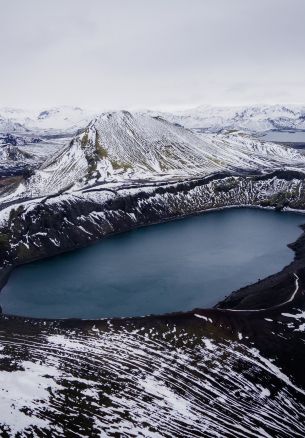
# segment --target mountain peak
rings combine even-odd
[[[177,124],[169,122],[158,115],[154,116],[143,113],[132,113],[128,111],[113,111],[100,114],[92,120],[82,132],[74,137],[65,148],[47,162],[26,181],[23,190],[19,189],[19,194],[25,197],[25,192],[30,192],[32,196],[43,196],[69,190],[75,191],[101,184],[131,181],[135,184],[141,180],[154,181],[152,180],[165,181],[200,177],[219,172],[236,172],[241,170],[262,172],[281,167],[297,168],[303,164],[303,156],[297,151],[281,146],[260,141],[238,133],[230,134],[204,134],[196,133]]]

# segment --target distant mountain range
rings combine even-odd
[[[32,135],[33,132],[36,135],[73,135],[77,130],[86,126],[94,116],[95,112],[86,111],[78,107],[62,106],[39,110],[27,110],[11,108],[0,108],[0,133],[9,133],[19,135]]]
[[[305,105],[258,105],[234,107],[209,106],[205,105],[186,110],[169,112],[145,110],[141,112],[154,116],[159,116],[173,123],[177,123],[189,129],[197,129],[210,132],[217,132],[225,130],[244,130],[250,132],[261,133],[272,130],[305,130]],[[10,108],[0,108],[0,133],[22,135],[50,136],[55,135],[73,135],[80,129],[85,128],[88,123],[99,114],[95,111],[90,111],[75,107],[63,106],[44,109],[37,111],[33,111]]]
[[[254,105],[250,106],[242,106],[238,107],[232,106],[225,107],[217,106],[201,106],[188,110],[169,112],[158,112],[150,111],[152,115],[159,115],[174,123],[178,123],[188,128],[195,129],[200,129],[213,132],[225,130],[245,130],[254,133],[260,133],[272,130],[305,130],[305,105]]]
[[[224,130],[243,130],[251,132],[260,133],[272,130],[305,130],[305,105],[258,105],[234,107],[209,106],[205,105],[186,110],[169,112],[145,110],[139,111],[154,116],[159,116],[173,123],[177,123],[189,129],[198,129],[211,132],[216,132]],[[73,135],[80,129],[85,128],[88,123],[99,114],[95,111],[90,111],[75,107],[64,106],[45,109],[38,111],[33,111],[10,108],[0,108],[0,133],[20,135],[39,135],[43,136],[62,135]]]

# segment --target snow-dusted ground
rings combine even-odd
[[[157,325],[148,321],[144,326],[137,322],[122,323],[118,328],[110,322],[87,324],[86,330],[72,329],[61,329],[55,324],[24,323],[24,332],[0,333],[0,407],[0,431],[7,431],[8,436],[30,436],[48,433],[55,437],[68,436],[91,437],[110,436],[133,437],[226,437],[303,437],[305,433],[305,406],[301,402],[305,397],[305,391],[280,366],[276,358],[265,357],[252,343],[247,333],[223,327],[222,323],[212,318],[194,316],[185,327],[180,323],[159,321]],[[276,323],[269,319],[266,324],[275,331],[273,336],[276,342],[289,343],[281,338]],[[288,320],[301,317],[297,312],[284,317]],[[304,338],[304,331],[298,335]]]

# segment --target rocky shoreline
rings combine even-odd
[[[294,242],[288,245],[295,253],[294,259],[290,264],[286,266],[279,272],[261,280],[256,283],[249,285],[231,293],[228,297],[215,306],[218,309],[226,309],[243,310],[264,309],[271,310],[287,300],[294,286],[294,273],[300,278],[302,282],[305,280],[305,224],[301,226],[303,231],[302,235]],[[305,295],[302,290],[296,295],[295,300],[299,299],[299,295]]]

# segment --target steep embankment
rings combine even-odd
[[[2,222],[2,251],[7,263],[22,263],[30,259],[47,256],[88,244],[106,235],[157,222],[163,221],[213,208],[220,208],[235,205],[269,206],[278,208],[289,207],[299,209],[305,206],[305,186],[302,173],[294,172],[277,172],[263,176],[231,176],[222,174],[178,182],[148,183],[139,185],[97,186],[95,188],[68,193],[35,201],[28,201],[6,210],[7,219]]]

